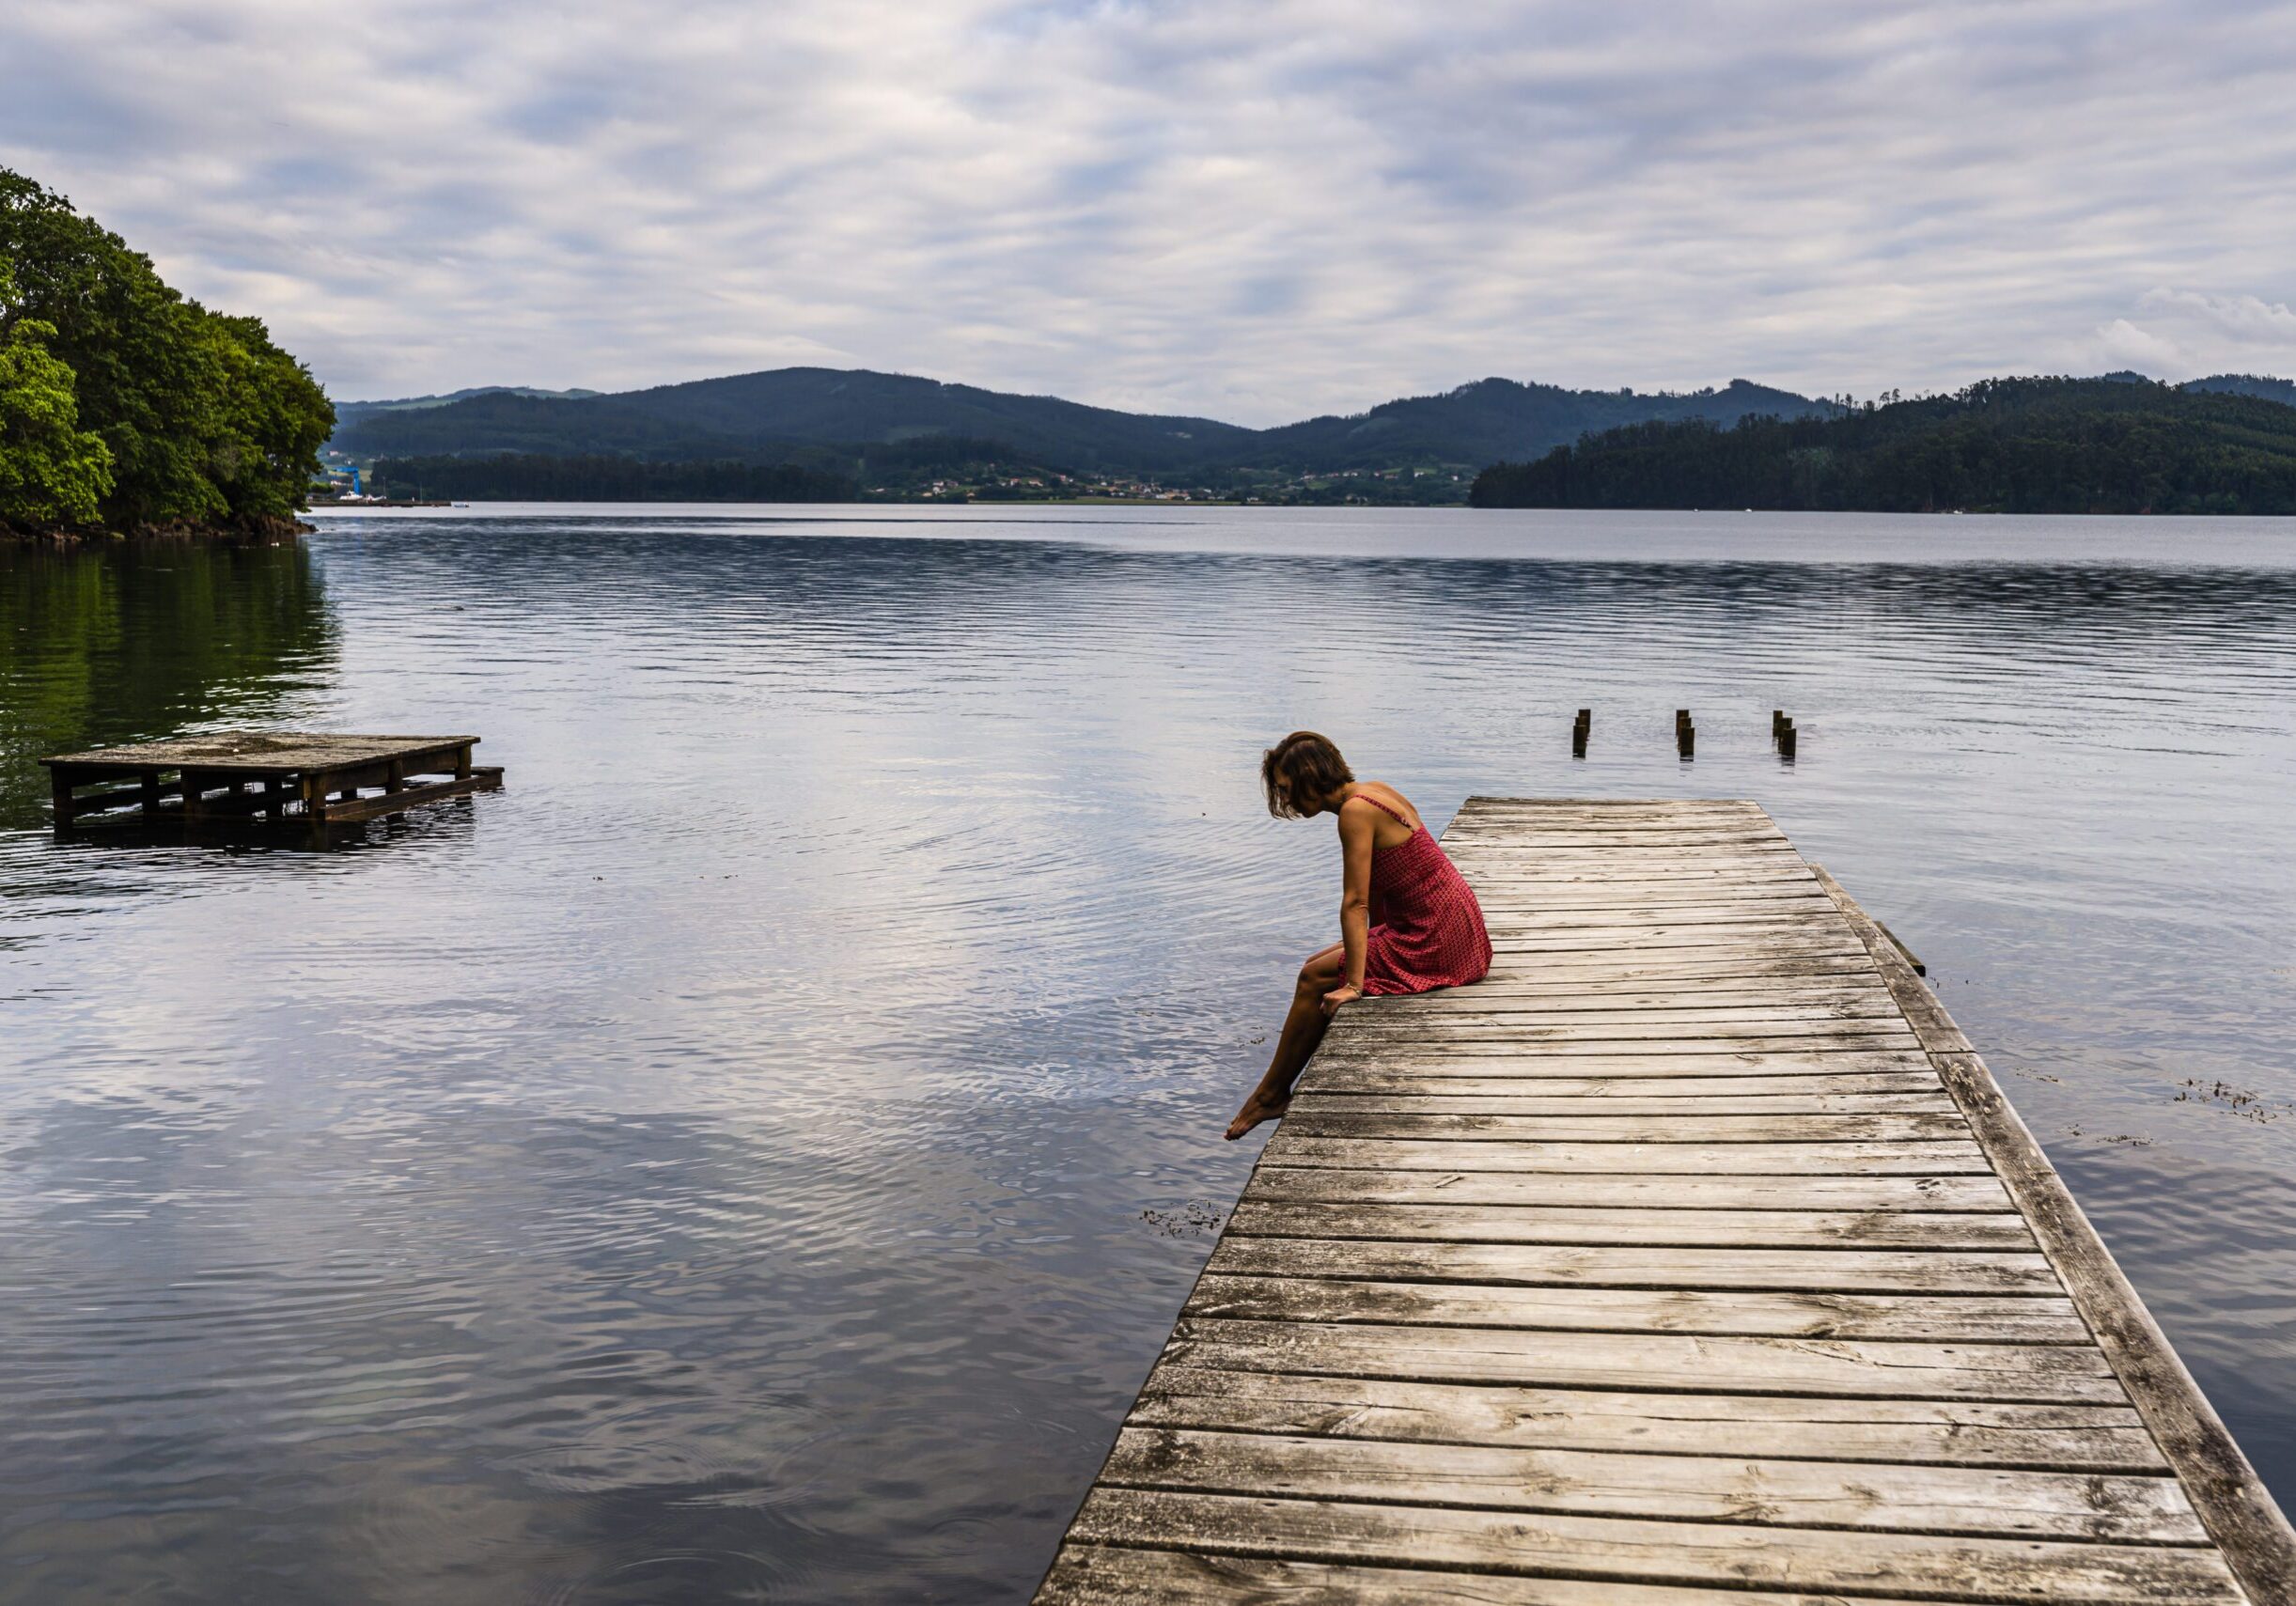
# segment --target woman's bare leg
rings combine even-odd
[[[1293,998],[1268,1070],[1227,1129],[1226,1137],[1233,1142],[1262,1122],[1281,1115],[1289,1101],[1291,1084],[1320,1044],[1330,1021],[1322,1009],[1322,995],[1339,986],[1344,972],[1345,951],[1341,944],[1335,944],[1310,957],[1302,966]]]

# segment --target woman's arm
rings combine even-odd
[[[1340,915],[1345,961],[1340,990],[1326,994],[1326,1013],[1362,993],[1367,957],[1370,869],[1375,844],[1376,811],[1367,806],[1351,815],[1343,805],[1337,819],[1343,857],[1343,897]]]

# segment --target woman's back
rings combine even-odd
[[[1381,813],[1387,830],[1375,832],[1369,887],[1371,928],[1364,990],[1368,994],[1412,993],[1476,982],[1488,973],[1493,955],[1478,902],[1469,885],[1406,799],[1393,788],[1377,783],[1359,783],[1347,803],[1361,803]]]

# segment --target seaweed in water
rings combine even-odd
[[[2177,1102],[2195,1102],[2217,1106],[2242,1118],[2260,1123],[2269,1123],[2296,1105],[2271,1103],[2260,1094],[2216,1080],[2185,1079],[2171,1099]]]
[[[1225,1219],[1225,1209],[1208,1201],[1189,1200],[1180,1206],[1168,1209],[1150,1208],[1141,1210],[1140,1216],[1162,1235],[1174,1238],[1204,1236],[1217,1231]]]

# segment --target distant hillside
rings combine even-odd
[[[1087,469],[1113,467],[1165,472],[1216,460],[1251,438],[1253,431],[1207,419],[1133,414],[1049,398],[1010,395],[905,376],[814,368],[790,368],[571,400],[542,400],[492,393],[430,409],[369,413],[336,436],[336,449],[365,456],[622,452],[652,458],[774,458],[794,445],[895,444],[932,434],[1003,441],[1022,456]]]
[[[2223,374],[2188,382],[2179,388],[2189,391],[2248,396],[2296,407],[2296,381],[2263,376]]]
[[[1753,421],[1727,432],[1707,422],[1638,424],[1593,436],[1528,462],[1498,462],[1476,477],[1469,499],[1485,507],[1831,509],[1882,511],[1968,510],[2038,513],[2296,513],[2296,409],[2259,397],[2110,377],[2091,380],[2023,379],[1983,382],[1957,395],[1871,406],[1836,417]]]
[[[740,438],[818,443],[896,443],[920,436],[945,434],[1006,441],[1024,455],[1086,469],[1118,466],[1160,471],[1220,460],[1251,437],[1254,431],[1204,418],[1138,414],[1087,406],[1053,398],[1007,394],[919,378],[858,370],[789,368],[623,393],[608,398],[612,404],[664,422]]]
[[[585,389],[552,390],[517,386],[481,386],[437,395],[381,400],[346,402],[337,405],[337,434],[374,413],[435,408],[480,396],[502,395],[551,399],[578,399],[597,397],[602,393]]]
[[[835,446],[852,451],[937,435],[1002,443],[1018,461],[1058,464],[1069,471],[1214,476],[1248,469],[1330,473],[1413,468],[1471,470],[1500,457],[1532,455],[1587,431],[1640,420],[1702,418],[1726,425],[1753,413],[1798,418],[1827,411],[1828,404],[1738,380],[1723,389],[1683,394],[1583,391],[1491,378],[1445,394],[1388,402],[1359,415],[1320,417],[1264,431],[1195,417],[1147,415],[865,370],[793,368],[616,394],[566,398],[496,390],[422,406],[350,403],[332,446],[357,457],[623,454],[655,460],[780,461],[799,448]]]
[[[1491,377],[1437,396],[1394,400],[1353,416],[1324,416],[1259,432],[1242,460],[1257,465],[1320,470],[1411,463],[1476,467],[1495,460],[1538,453],[1590,432],[1647,420],[1704,419],[1726,428],[1750,415],[1809,416],[1832,411],[1830,404],[1737,379],[1726,387],[1682,394],[1583,391]]]
[[[695,460],[754,458],[768,443],[697,429],[648,415],[609,398],[565,399],[529,397],[505,390],[486,392],[435,406],[369,413],[338,429],[329,449],[367,458],[492,455],[507,453],[572,457],[617,453],[656,460]]]

